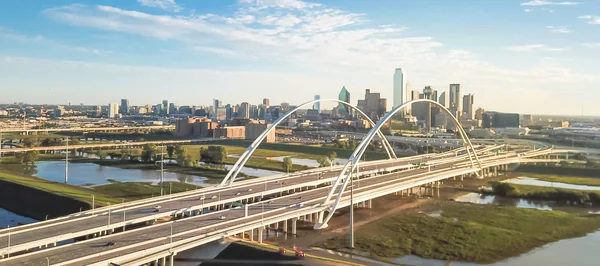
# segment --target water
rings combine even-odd
[[[27,224],[37,222],[37,220],[16,214],[2,208],[0,208],[0,228],[5,228],[8,226],[12,227],[17,226],[23,224]]]
[[[507,266],[522,265],[526,266],[533,265],[567,265],[596,266],[598,263],[592,254],[595,254],[600,244],[600,230],[580,238],[567,239],[548,244],[517,257],[510,258],[500,262],[486,265],[503,266]],[[570,211],[581,211],[593,214],[600,214],[600,208],[587,208],[577,207],[553,201],[535,200],[529,200],[517,198],[510,198],[492,195],[486,195],[479,193],[471,193],[454,199],[459,202],[465,202],[479,204],[493,204],[511,206],[522,208],[531,208],[550,211],[561,208]],[[409,255],[404,257],[393,259],[395,263],[418,266],[444,266],[448,265],[459,266],[472,266],[479,264],[456,262],[449,262],[441,260],[431,259],[427,259],[414,255]],[[441,211],[428,213],[429,216],[436,217],[442,215]]]
[[[580,204],[575,206],[564,203],[560,203],[555,201],[545,200],[540,200],[516,198],[505,197],[493,195],[489,195],[478,193],[469,193],[469,194],[456,198],[455,201],[479,204],[490,204],[510,206],[521,208],[530,208],[542,210],[554,210],[559,208],[562,210],[567,209],[570,211],[578,211],[585,210],[589,213],[600,213],[600,207],[587,207],[583,208]]]
[[[501,266],[516,266],[547,265],[567,265],[590,266],[598,266],[597,256],[598,248],[600,244],[600,232],[595,232],[583,237],[577,238],[567,239],[548,244],[520,256],[510,258],[500,262],[486,265]],[[444,266],[448,265],[459,266],[471,266],[479,264],[455,262],[450,263],[445,261],[432,259],[425,259],[414,255],[411,255],[396,259],[395,258],[394,262],[402,264],[418,266]]]
[[[582,190],[600,190],[600,186],[596,186],[578,185],[564,183],[543,181],[534,178],[526,177],[521,177],[513,179],[505,180],[504,182],[513,184],[524,185],[528,185],[548,187],[563,188],[567,189]]]
[[[112,179],[121,182],[144,182],[159,183],[161,174],[160,171],[135,169],[124,169],[116,167],[104,166],[92,163],[69,163],[69,178],[68,183],[72,185],[101,185],[110,183],[107,179]],[[54,161],[37,162],[37,172],[36,176],[45,179],[57,182],[64,182],[65,172],[65,163]],[[207,178],[205,177],[178,173],[164,172],[164,181],[184,182],[201,186],[212,186],[206,182]]]

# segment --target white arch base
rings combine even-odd
[[[231,185],[235,180],[237,176],[249,158],[271,131],[275,130],[278,125],[296,111],[300,109],[318,102],[336,102],[347,106],[358,112],[369,121],[372,127],[377,126],[366,114],[356,107],[346,102],[335,99],[317,99],[302,104],[284,114],[283,116],[278,119],[257,138],[243,153],[219,185],[220,186]],[[397,158],[392,145],[389,142],[382,132],[378,129],[375,134],[381,138],[384,147],[390,159]]]
[[[427,99],[419,99],[410,101],[396,107],[386,114],[369,132],[363,139],[354,151],[343,169],[341,170],[328,195],[323,202],[322,205],[328,205],[333,195],[342,181],[344,181],[339,189],[335,202],[330,208],[329,213],[321,224],[316,224],[314,228],[318,230],[326,227],[328,222],[332,217],[340,202],[342,195],[352,177],[352,175],[357,169],[358,164],[366,149],[377,133],[386,122],[394,115],[401,110],[414,103],[423,102],[436,105],[442,109],[446,114],[450,116],[460,134],[466,149],[468,153],[472,168],[475,168],[473,157],[477,163],[479,168],[481,168],[481,164],[474,148],[471,142],[459,121],[452,114],[447,108],[435,101]]]

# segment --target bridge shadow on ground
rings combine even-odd
[[[191,262],[197,262],[196,265],[209,266],[221,266],[225,265],[238,266],[258,265],[262,266],[281,265],[315,265],[313,260],[310,264],[304,259],[297,258],[293,256],[281,254],[277,252],[253,247],[238,243],[232,243],[212,260],[200,260],[193,258],[175,257],[176,264],[186,262],[186,265],[191,265]]]

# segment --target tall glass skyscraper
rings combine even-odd
[[[344,85],[338,95],[338,100],[348,103],[350,103],[350,94]],[[340,117],[346,117],[350,115],[351,115],[351,113],[349,107],[339,102],[338,107],[338,113]]]
[[[393,82],[393,108],[394,108],[402,104],[406,101],[406,95],[404,77],[401,68],[396,68],[394,73]]]
[[[321,111],[320,110],[320,102],[317,102],[313,104],[313,110]],[[315,95],[314,98],[314,100],[320,100],[320,95]]]

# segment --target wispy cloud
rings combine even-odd
[[[174,1],[176,0],[137,0],[138,3],[143,6],[154,7],[169,11],[175,12],[179,12],[183,9]]]
[[[600,42],[596,43],[584,43],[581,45],[587,47],[591,48],[595,48],[600,47]]]
[[[529,45],[515,46],[507,47],[508,50],[520,52],[527,52],[546,51],[563,51],[567,49],[561,48],[557,48],[548,46],[544,44],[531,44],[533,45]]]
[[[546,27],[550,32],[555,33],[570,33],[571,31],[568,27],[564,26],[560,27],[554,26],[546,26]]]
[[[562,2],[558,2],[542,0],[531,0],[533,1],[523,2],[522,1],[521,6],[535,6],[554,5],[577,5],[582,3],[580,2],[568,2],[564,1]]]
[[[526,13],[531,12],[534,10],[530,9],[524,9],[524,12],[528,12]]]
[[[586,15],[585,15],[577,17],[580,19],[586,20],[588,23],[589,24],[600,24],[600,16]]]

